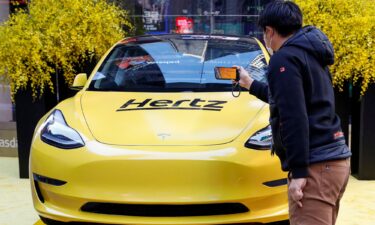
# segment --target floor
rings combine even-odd
[[[14,158],[0,157],[0,225],[42,225],[42,222],[38,221],[38,217],[33,208],[28,179],[18,179],[18,159]],[[342,201],[340,213],[336,225],[375,225],[375,181],[360,181],[352,177],[348,185],[347,190]]]

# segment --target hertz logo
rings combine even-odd
[[[143,101],[138,101],[135,99],[131,99],[124,104],[118,109],[115,111],[120,111],[143,110],[199,110],[220,111],[223,109],[223,105],[228,101],[208,100],[203,100],[198,98],[191,100],[179,100],[175,101],[169,100],[159,100],[147,99]]]

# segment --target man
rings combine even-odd
[[[264,39],[267,49],[274,52],[270,60],[268,74],[268,85],[252,79],[245,69],[240,66],[240,85],[248,89],[250,93],[270,104],[270,123],[272,128],[273,138],[272,152],[280,158],[283,171],[289,171],[288,193],[290,221],[292,225],[330,225],[335,224],[341,198],[345,190],[350,171],[350,159],[351,153],[346,145],[340,125],[340,121],[335,112],[334,94],[328,66],[334,63],[334,55],[332,46],[327,37],[319,30],[312,26],[302,27],[302,12],[294,2],[277,0],[268,4],[259,19],[259,26],[264,30]]]

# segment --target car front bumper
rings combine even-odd
[[[65,222],[92,222],[110,224],[221,224],[259,222],[264,223],[288,219],[286,187],[285,182],[286,174],[280,171],[280,163],[276,157],[270,157],[269,151],[258,151],[246,148],[240,143],[233,142],[223,145],[199,146],[114,146],[102,144],[95,141],[87,142],[85,147],[73,150],[63,150],[48,145],[36,138],[32,146],[32,152],[30,160],[30,172],[33,200],[35,208],[42,217]],[[177,216],[165,211],[187,205],[195,207],[199,205],[211,207],[215,205],[222,205],[239,204],[249,209],[245,212],[225,212],[225,208],[217,214],[196,215],[188,214],[186,216],[180,212]],[[99,207],[89,212],[82,206],[86,205],[104,204],[121,207],[113,212]],[[141,214],[130,214],[123,205],[138,206],[147,206]],[[157,206],[166,206],[160,216],[149,211],[157,208]]]

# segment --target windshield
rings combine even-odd
[[[235,37],[218,37],[214,38],[211,36],[205,38],[198,36],[174,36],[170,38],[159,38],[141,42],[141,41],[126,42],[119,44],[111,51],[98,70],[89,86],[89,90],[96,91],[121,91],[166,92],[175,91],[179,92],[188,91],[200,91],[204,92],[213,91],[232,91],[232,81],[228,80],[216,80],[214,72],[214,68],[218,66],[223,67],[231,67],[235,65],[243,66],[255,79],[264,82],[266,81],[265,73],[266,75],[267,65],[264,56],[257,42],[252,39],[247,39],[243,40]]]

